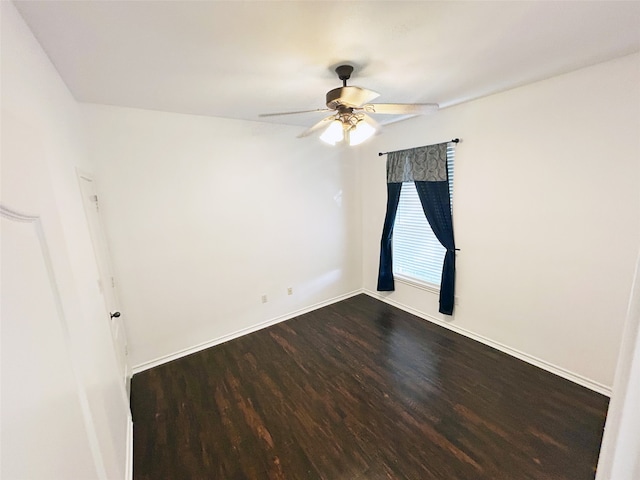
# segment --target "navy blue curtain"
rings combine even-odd
[[[402,183],[387,183],[387,206],[381,242],[380,258],[377,291],[394,291],[395,287],[394,282],[392,260],[392,236],[395,219],[401,191]]]
[[[453,231],[448,175],[447,143],[439,144],[388,152],[387,163],[387,208],[382,237],[377,291],[394,291],[392,256],[392,237],[401,188],[403,182],[414,182],[426,217],[436,237],[446,250],[442,271],[440,291],[440,312],[449,315],[453,314],[455,275],[455,245]]]
[[[439,312],[448,315],[452,315],[454,306],[455,290],[455,245],[453,231],[450,196],[448,181],[414,181],[422,206],[423,210],[435,236],[446,249],[442,272],[439,303]]]

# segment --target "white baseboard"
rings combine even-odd
[[[391,299],[376,292],[366,289],[360,289],[289,313],[222,336],[197,345],[141,364],[133,367],[133,375],[146,370],[237,338],[312,311],[338,302],[354,296],[363,293],[459,334],[477,341],[528,363],[606,396],[611,397],[611,387],[602,384],[541,359],[453,324],[448,323],[430,315]]]
[[[362,292],[368,295],[414,315],[484,344],[556,375],[601,394],[610,397],[612,392],[612,388],[599,383],[538,358],[463,328],[456,325],[445,322],[437,318],[391,299],[376,292],[364,288]]]
[[[239,330],[208,341],[192,347],[187,348],[171,354],[166,355],[144,363],[134,366],[132,370],[134,375],[143,371],[203,350],[254,332],[312,311],[341,301],[359,294],[363,293],[363,289],[359,289],[309,306],[263,322]]]
[[[125,477],[126,480],[133,480],[133,447],[134,443],[133,432],[133,424],[132,419],[130,415],[128,415],[127,424],[127,430],[126,447],[127,451],[126,454]]]

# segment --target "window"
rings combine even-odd
[[[393,269],[394,277],[401,280],[405,279],[438,288],[441,281],[442,267],[446,250],[436,238],[424,214],[415,186],[414,182],[405,182],[402,187],[393,233]],[[447,148],[449,191],[453,192],[453,179],[454,147],[451,143]]]

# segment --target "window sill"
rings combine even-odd
[[[415,279],[403,276],[398,274],[394,274],[395,281],[414,287],[427,291],[434,294],[439,295],[441,289],[437,285],[420,281]]]

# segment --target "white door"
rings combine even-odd
[[[100,278],[97,279],[105,304],[105,317],[109,322],[120,369],[128,394],[130,389],[131,370],[128,361],[127,338],[117,292],[115,278],[113,272],[110,254],[100,214],[100,201],[98,197],[95,182],[91,176],[83,172],[77,171],[85,211],[99,271]]]

